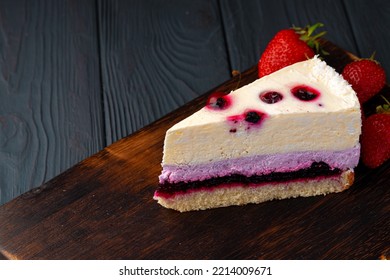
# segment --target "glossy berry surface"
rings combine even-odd
[[[350,83],[357,94],[359,100],[361,104],[365,103],[367,101],[372,97],[379,93],[379,92],[383,87],[385,85],[386,77],[385,71],[376,61],[368,59],[363,59],[361,60],[355,61],[348,64],[343,70],[342,75],[344,79]]]
[[[273,91],[269,91],[271,92],[267,92],[260,94],[260,99],[264,102],[268,104],[273,104],[278,102],[282,100],[283,99],[283,95],[280,93]]]
[[[212,94],[211,94],[207,101],[207,103],[206,107],[210,109],[219,110],[227,109],[231,104],[231,97],[221,92],[216,92]]]
[[[311,101],[316,99],[320,96],[320,92],[315,89],[305,85],[299,85],[301,86],[297,86],[291,89],[291,93],[297,98],[302,101]]]
[[[262,77],[272,73],[287,66],[294,64],[294,63],[307,60],[308,58],[312,58],[315,54],[314,50],[309,47],[306,42],[300,39],[300,35],[297,34],[294,30],[290,29],[286,29],[278,32],[273,39],[269,42],[258,63],[258,77]]]
[[[261,117],[258,113],[254,111],[249,111],[251,112],[246,113],[245,117],[245,121],[252,123],[258,123],[261,119]]]
[[[313,25],[308,25],[304,28],[294,27],[291,29],[284,29],[279,31],[271,40],[262,54],[258,63],[258,76],[259,78],[272,73],[287,66],[291,65],[297,62],[304,61],[313,57],[317,53],[325,53],[320,47],[318,39],[326,33],[325,31],[315,34],[318,27],[323,27],[323,23],[317,23]]]
[[[362,160],[365,165],[370,168],[376,168],[383,164],[386,161],[390,159],[390,114],[375,114],[370,116],[363,121],[362,129],[361,144],[361,152]]]
[[[260,125],[267,115],[264,113],[260,111],[253,109],[244,112],[243,114],[230,116],[227,117],[227,120],[233,124],[242,123],[240,122],[245,122],[250,125]],[[250,126],[246,127],[249,128],[249,127]]]

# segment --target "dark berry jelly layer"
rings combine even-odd
[[[323,162],[315,162],[308,168],[290,172],[275,172],[264,175],[256,175],[248,177],[240,174],[233,174],[228,176],[206,179],[208,180],[188,182],[168,183],[160,184],[157,191],[164,194],[172,195],[178,192],[183,193],[185,192],[202,188],[212,188],[221,185],[229,186],[237,183],[241,183],[245,185],[266,183],[275,182],[283,182],[306,178],[312,178],[335,175],[341,174],[341,170],[336,168],[332,169],[329,165]]]

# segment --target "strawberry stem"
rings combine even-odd
[[[315,35],[314,34],[315,31],[319,28],[324,26],[324,24],[322,23],[317,23],[313,25],[308,25],[303,28],[299,27],[297,27],[293,25],[292,29],[299,35],[301,40],[307,43],[307,45],[313,49],[314,49],[317,54],[326,55],[330,54],[329,53],[321,49],[320,45],[318,41],[319,38],[324,36],[327,32],[323,31]]]
[[[376,51],[374,51],[369,58],[369,60],[375,61],[375,59]]]
[[[311,26],[309,25],[305,28],[307,28],[307,33],[310,38],[311,35],[317,28],[322,27],[325,25],[321,23],[317,23]]]
[[[313,40],[315,40],[323,36],[328,32],[324,31],[320,33],[319,33],[311,38]]]
[[[382,95],[381,96],[390,107],[390,102]]]
[[[381,97],[385,100],[386,104],[380,105],[376,107],[376,111],[377,113],[381,113],[390,114],[390,103],[382,94]]]

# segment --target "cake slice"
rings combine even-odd
[[[255,81],[226,95],[216,93],[211,95],[206,106],[197,112],[173,126],[166,133],[162,166],[162,173],[159,177],[159,187],[155,192],[154,197],[162,206],[180,211],[186,211],[262,202],[275,199],[282,199],[303,196],[323,195],[345,190],[354,182],[354,168],[358,164],[360,153],[359,136],[361,132],[361,118],[360,107],[356,94],[348,83],[332,68],[315,56],[306,61],[296,63]]]

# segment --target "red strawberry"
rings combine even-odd
[[[347,64],[343,70],[342,75],[346,81],[350,83],[357,94],[359,100],[361,104],[365,103],[367,101],[372,97],[378,93],[383,87],[385,83],[386,77],[384,69],[372,58],[368,59],[363,59],[356,61]]]
[[[372,115],[363,121],[361,144],[362,149],[361,150],[362,161],[367,167],[374,168],[378,167],[390,158],[390,114],[382,113]]]
[[[325,32],[323,32],[311,37],[316,28],[324,26],[320,23],[310,26],[306,26],[304,29],[300,28],[286,29],[279,31],[269,43],[262,55],[258,63],[258,76],[261,77],[269,74],[289,65],[312,58],[315,54],[314,47],[318,53],[319,48],[319,44],[316,39],[325,34]]]

